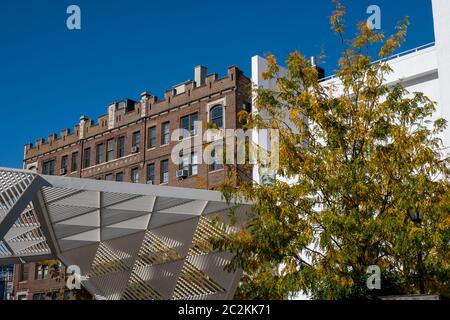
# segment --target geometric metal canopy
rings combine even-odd
[[[41,175],[30,171],[0,168],[0,264],[26,263],[58,258],[64,265],[80,267],[82,284],[95,298],[113,300],[188,299],[232,299],[241,275],[241,271],[231,272],[223,270],[233,256],[229,253],[213,251],[209,239],[223,237],[236,230],[226,224],[232,206],[237,218],[244,219],[250,208],[249,204],[230,204],[224,201],[220,192],[202,190]],[[214,216],[219,216],[221,223],[216,222]]]

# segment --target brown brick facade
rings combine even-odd
[[[247,108],[251,100],[251,88],[250,81],[236,66],[229,68],[226,77],[218,79],[217,74],[204,75],[196,69],[196,81],[190,81],[166,91],[164,99],[160,101],[149,93],[143,93],[139,102],[127,100],[109,105],[107,114],[98,118],[97,124],[83,116],[72,133],[69,129],[61,131],[59,136],[51,134],[46,141],[42,139],[38,140],[35,145],[29,144],[25,146],[24,168],[35,169],[40,173],[48,172],[53,167],[51,174],[103,180],[108,179],[117,180],[122,173],[124,182],[131,182],[133,169],[139,170],[139,183],[148,183],[147,170],[148,165],[154,164],[154,175],[153,184],[161,185],[161,165],[163,160],[169,160],[169,179],[167,185],[181,187],[207,189],[215,189],[223,182],[227,174],[226,168],[214,171],[205,163],[198,164],[198,174],[182,179],[176,178],[176,171],[181,168],[171,161],[171,151],[180,141],[172,141],[166,145],[162,145],[162,127],[164,123],[170,122],[170,136],[175,129],[180,128],[180,122],[182,117],[196,113],[199,121],[205,124],[209,122],[210,108],[220,104],[223,108],[224,129],[240,128],[237,115],[240,110]],[[20,266],[16,266],[15,295],[27,292],[27,299],[32,299],[34,294],[55,290],[54,286],[64,287],[64,283],[57,283],[53,280],[32,280],[18,281]],[[156,127],[156,145],[150,149],[149,140],[149,128]],[[133,135],[140,131],[140,142],[137,149],[132,149]],[[124,136],[124,155],[119,155],[119,140]],[[90,148],[90,165],[84,167],[85,153]],[[108,140],[113,149],[111,159],[107,162]],[[97,163],[97,149],[101,146],[102,161]],[[76,169],[73,165],[71,156],[77,154]],[[63,157],[66,157],[66,171],[62,170]],[[30,272],[34,270],[36,264],[29,264]],[[192,141],[198,141],[195,137],[191,137]],[[52,160],[54,166],[48,166]],[[206,143],[202,141],[203,150]],[[199,154],[199,160],[203,156]]]

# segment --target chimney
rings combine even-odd
[[[198,66],[196,67],[195,68],[195,75],[194,79],[195,83],[195,87],[199,87],[205,84],[207,71],[207,68],[203,66]]]
[[[324,78],[325,78],[325,70],[319,66],[318,67],[317,60],[316,56],[312,56],[310,62],[311,62],[311,66],[315,68],[318,72],[318,79],[320,80]],[[320,57],[319,60],[320,62]]]
[[[85,129],[86,125],[89,120],[90,119],[86,116],[82,116],[80,117],[79,130],[79,139],[84,139],[85,135]]]
[[[152,95],[148,92],[146,91],[145,91],[141,93],[141,101],[144,100],[149,100]]]
[[[141,102],[140,100],[141,106],[141,117],[146,117],[147,115],[147,108],[148,110],[150,103],[151,105],[150,100],[152,96],[150,93],[145,91],[141,93]]]

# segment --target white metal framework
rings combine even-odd
[[[123,300],[172,299],[232,299],[241,273],[223,270],[232,257],[230,253],[214,251],[210,243],[211,238],[224,237],[235,230],[225,224],[232,206],[237,217],[243,218],[249,209],[249,204],[238,205],[226,203],[219,192],[191,189],[155,186],[40,175],[29,171],[6,169],[0,169],[0,264],[24,263],[57,258],[67,266],[78,266],[81,271],[82,285],[94,296],[101,299]],[[217,223],[216,216],[222,218]]]

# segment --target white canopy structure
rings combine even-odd
[[[67,266],[78,266],[81,271],[82,284],[95,298],[116,300],[123,299],[232,299],[241,274],[240,271],[230,273],[224,269],[232,257],[230,253],[213,251],[208,240],[212,237],[222,237],[233,231],[232,227],[213,221],[216,215],[226,222],[232,206],[237,216],[242,218],[250,208],[248,204],[236,205],[223,201],[221,193],[212,191],[103,181],[41,175],[30,171],[6,169],[0,169],[0,264],[25,263],[57,258]]]

